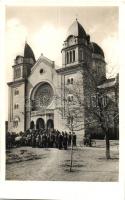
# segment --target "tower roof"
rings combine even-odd
[[[93,53],[98,54],[102,56],[104,59],[104,53],[101,47],[95,43],[93,41],[91,44]]]
[[[32,58],[34,62],[36,62],[34,54],[31,48],[27,43],[26,41],[24,49],[24,58]]]
[[[71,25],[68,30],[67,34],[67,38],[72,35],[76,37],[82,38],[86,37],[86,33],[84,29],[80,23],[79,23],[77,19],[71,24]]]

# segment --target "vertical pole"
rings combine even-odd
[[[109,135],[109,131],[107,131],[106,134],[106,159],[110,159],[110,144]]]
[[[73,123],[72,125],[73,121],[73,117],[71,120],[71,153],[70,166],[70,173],[72,171],[73,157]]]
[[[70,167],[70,173],[72,171],[72,167],[73,159],[73,140],[72,139],[73,135],[71,135],[71,154]]]

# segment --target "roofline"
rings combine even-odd
[[[93,53],[92,54],[92,59],[95,60],[100,60],[105,64],[107,64],[105,60],[105,56],[104,58],[101,54]],[[93,54],[96,55],[102,56],[100,58],[94,57],[93,59]]]
[[[63,74],[64,72],[68,72],[70,70],[74,70],[80,68],[78,69],[82,69],[82,67],[87,63],[79,63],[81,64],[77,64],[73,66],[74,65],[64,67],[57,69],[56,70],[57,73]]]
[[[24,64],[34,66],[36,64],[34,63],[33,65],[29,63],[25,62],[23,62],[18,64],[12,65],[12,68],[17,67],[15,66],[26,65]]]
[[[73,48],[71,47],[75,47],[80,46],[80,47],[82,46],[86,47],[90,50],[91,50],[89,46],[87,46],[84,44],[77,44],[79,43],[66,47],[62,48],[61,51],[62,52],[64,50],[70,49],[69,50]]]
[[[26,82],[26,78],[25,80],[24,78],[19,80],[8,82],[7,85],[9,86],[13,86],[13,85],[22,83]]]
[[[52,66],[54,70],[55,68],[55,61],[53,61],[46,57],[42,54],[40,56],[36,61],[31,70],[31,72],[28,77],[29,78],[32,74],[38,65],[40,63],[45,61],[42,60],[46,60],[49,64],[50,62],[51,68]]]

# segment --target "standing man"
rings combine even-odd
[[[71,146],[71,132],[69,132],[68,139],[68,146]]]
[[[73,132],[73,146],[76,146],[76,140],[77,138],[75,132]]]

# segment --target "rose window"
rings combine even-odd
[[[32,110],[39,110],[46,107],[50,105],[53,99],[53,89],[49,83],[42,83],[37,89],[34,95],[34,99],[32,101]]]

